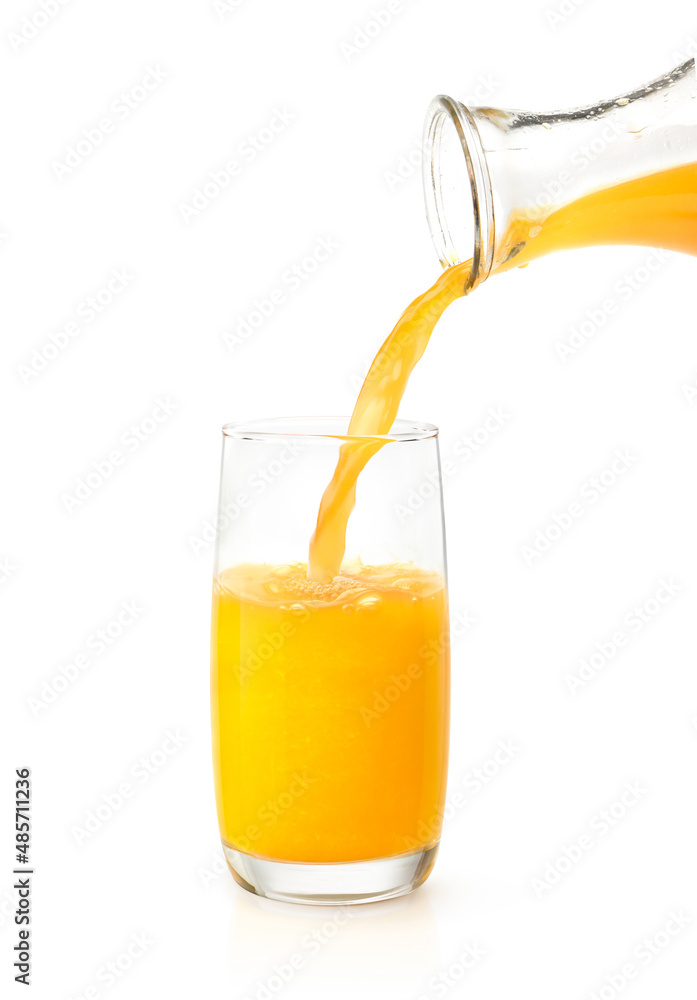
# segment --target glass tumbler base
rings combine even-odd
[[[433,868],[438,851],[439,844],[407,854],[358,862],[328,863],[293,863],[260,858],[233,848],[223,842],[223,850],[232,875],[243,888],[262,897],[288,902],[322,905],[341,905],[372,902],[404,895],[414,890],[424,882]]]

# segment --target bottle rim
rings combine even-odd
[[[431,236],[443,268],[471,261],[467,290],[471,290],[488,276],[492,268],[495,236],[492,186],[486,157],[477,126],[469,108],[447,95],[437,95],[429,105],[424,126],[423,184],[427,218]],[[471,198],[471,217],[467,219],[467,209],[457,202],[463,195],[463,188]]]

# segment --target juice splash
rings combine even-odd
[[[504,251],[491,273],[498,273],[558,250],[605,244],[637,244],[697,254],[697,164],[689,164],[602,189],[546,214],[539,209],[509,221],[502,244]],[[446,269],[433,286],[406,309],[373,361],[356,402],[348,430],[348,435],[388,435],[412,371],[423,353],[437,321],[450,303],[466,294],[465,286],[471,267],[470,261]],[[354,441],[342,445],[335,472],[321,499],[316,528],[311,540],[308,561],[310,579],[327,582],[339,573],[345,549],[346,526],[355,502],[357,480],[362,468],[383,443]]]
[[[242,565],[221,574],[215,584],[213,618],[213,732],[216,791],[221,835],[227,846],[264,858],[319,863],[363,860],[390,856],[437,844],[440,834],[447,768],[449,700],[448,677],[449,636],[446,595],[440,575],[401,565],[349,568],[327,586],[308,581],[305,563],[287,566]]]

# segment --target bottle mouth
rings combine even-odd
[[[445,95],[439,95],[431,102],[426,115],[423,146],[423,177],[427,219],[432,239],[442,265],[446,267],[470,261],[470,271],[466,287],[468,292],[488,276],[493,262],[494,238],[493,197],[488,167],[479,132],[472,114],[466,106]]]

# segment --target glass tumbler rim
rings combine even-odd
[[[405,419],[396,419],[390,433],[382,435],[350,435],[346,433],[350,416],[287,416],[235,421],[223,424],[222,431],[224,437],[240,440],[265,441],[278,441],[291,438],[296,439],[308,439],[318,443],[335,443],[337,439],[347,441],[367,441],[405,443],[437,438],[439,433],[438,427],[430,423]]]

